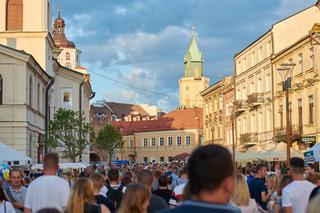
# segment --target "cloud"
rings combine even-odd
[[[127,14],[127,9],[123,7],[117,7],[114,12],[116,15],[122,15],[123,16]]]

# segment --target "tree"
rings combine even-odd
[[[105,126],[99,132],[95,140],[95,145],[100,149],[107,152],[109,158],[109,162],[113,161],[112,160],[112,158],[115,153],[117,149],[122,149],[124,144],[121,133],[119,129],[115,127],[110,124],[108,124]]]
[[[62,156],[63,158],[72,160],[72,163],[76,161],[77,156],[81,155],[88,146],[92,141],[94,137],[94,132],[90,124],[85,121],[83,114],[80,116],[79,112],[75,112],[71,110],[61,108],[54,114],[54,120],[50,121],[49,126],[49,134],[48,147],[55,148],[60,148],[62,152]]]

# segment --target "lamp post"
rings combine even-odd
[[[236,118],[237,114],[235,110],[234,106],[231,106],[230,108],[230,112],[231,112],[230,116],[232,127],[232,152],[233,162],[235,166],[236,169],[236,164],[235,151],[236,147],[235,136],[235,126],[234,122]]]
[[[291,137],[292,131],[289,116],[289,88],[291,88],[291,73],[296,64],[292,63],[286,63],[280,65],[281,67],[277,69],[282,79],[283,85],[283,91],[285,91],[286,105],[286,130],[287,154],[287,166],[289,166],[290,157]]]

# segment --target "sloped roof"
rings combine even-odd
[[[147,116],[149,115],[142,107],[138,105],[122,103],[110,102],[106,102],[107,105],[117,117],[123,117],[129,115],[133,112],[138,112],[140,115]]]
[[[192,108],[188,109],[178,109],[168,113],[164,115],[156,120],[136,121],[120,121],[112,122],[112,125],[117,127],[121,129],[123,135],[131,135],[135,133],[142,132],[160,131],[175,130],[198,129],[202,129],[202,108]]]
[[[189,47],[184,59],[186,61],[188,57],[188,53],[189,55],[190,53],[191,61],[203,61],[202,53],[199,48],[197,42],[195,32],[192,33],[192,38],[190,43],[189,46]]]

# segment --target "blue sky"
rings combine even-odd
[[[145,103],[158,106],[166,112],[178,107],[178,80],[183,74],[183,58],[191,38],[191,29],[194,24],[196,29],[199,46],[204,55],[205,61],[205,75],[211,79],[211,84],[228,75],[233,74],[233,55],[239,51],[269,29],[273,23],[315,3],[316,0],[179,0],[61,0],[62,14],[67,26],[66,33],[68,38],[76,43],[77,47],[82,51],[81,60],[82,65],[88,68],[96,95],[93,101],[104,99],[110,101],[133,103]],[[54,19],[57,15],[57,0],[53,9]],[[101,75],[119,81],[117,82],[101,77]],[[129,87],[124,84],[133,85]]]

